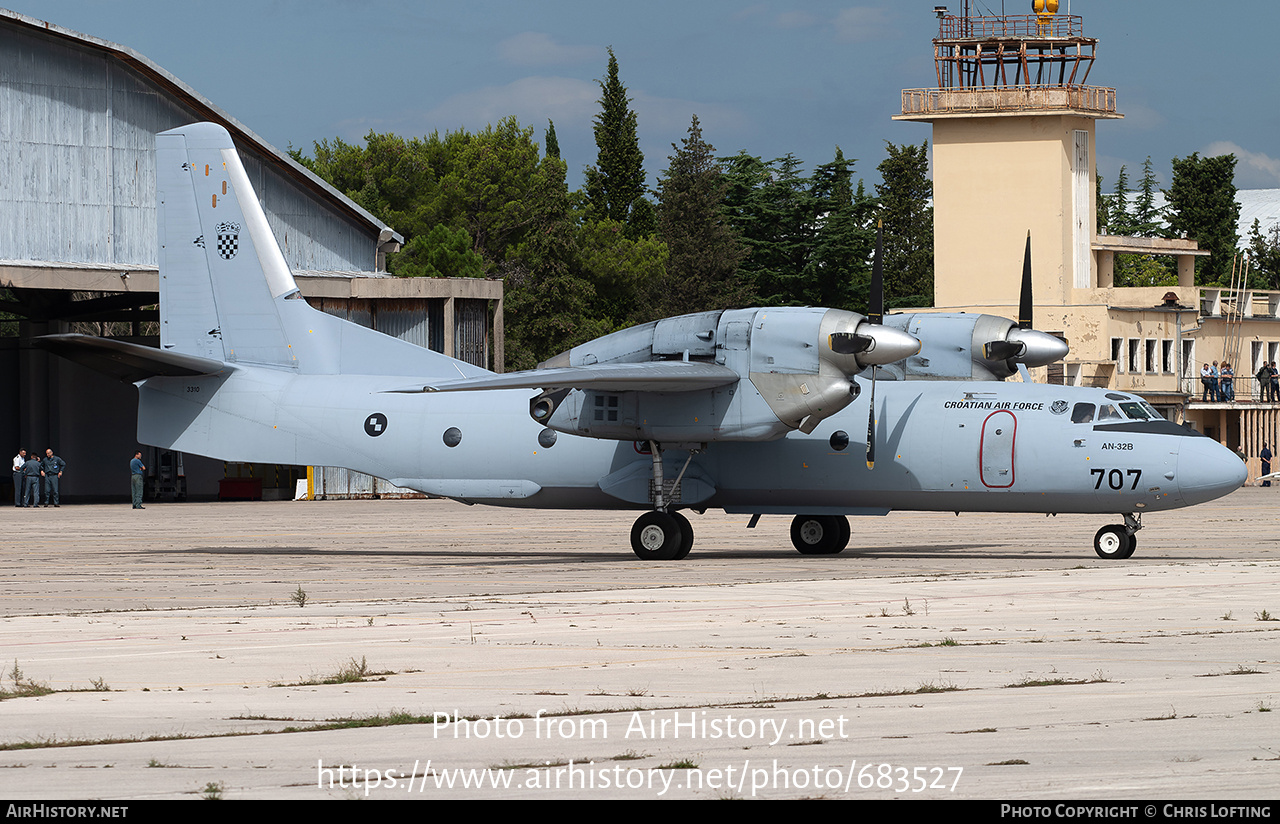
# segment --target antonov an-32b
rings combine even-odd
[[[766,308],[705,312],[632,327],[574,348],[531,371],[498,375],[314,310],[302,298],[226,130],[214,124],[193,124],[157,136],[161,348],[64,334],[41,339],[51,350],[138,384],[140,441],[228,461],[346,467],[407,488],[471,503],[537,508],[643,510],[631,532],[632,549],[643,560],[684,558],[694,541],[685,511],[716,509],[753,516],[792,515],[791,541],[802,554],[837,554],[850,540],[849,516],[905,510],[1118,514],[1124,521],[1098,530],[1094,550],[1104,558],[1128,558],[1144,513],[1194,505],[1235,491],[1247,477],[1240,457],[1209,438],[1164,420],[1140,397],[1110,390],[1003,381],[1006,376],[1065,357],[1066,345],[1022,322],[975,314],[862,315],[818,308]],[[1024,274],[1024,303],[1029,304],[1029,253]]]

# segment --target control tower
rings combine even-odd
[[[958,17],[937,6],[939,29],[934,45],[937,87],[903,90],[901,114],[895,120],[932,122],[935,237],[935,307],[1006,310],[1017,303],[1018,264],[1028,228],[1032,234],[1035,299],[1038,305],[1074,304],[1073,290],[1099,286],[1092,245],[1095,237],[1095,124],[1098,119],[1118,119],[1115,89],[1087,85],[1098,41],[1085,35],[1081,16],[1057,15],[1058,0],[1034,0],[1030,16],[970,16],[967,1]]]

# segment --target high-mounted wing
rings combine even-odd
[[[709,389],[737,382],[741,378],[734,370],[711,363],[676,361],[604,364],[588,366],[537,369],[505,374],[437,383],[390,391],[401,393],[446,392],[511,389],[590,389],[600,391],[683,392]]]

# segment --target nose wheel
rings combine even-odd
[[[1125,514],[1125,524],[1115,524],[1102,527],[1095,535],[1094,544],[1096,554],[1103,559],[1112,560],[1123,560],[1132,556],[1136,548],[1136,531],[1142,528],[1140,516]]]

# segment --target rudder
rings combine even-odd
[[[274,237],[228,132],[217,124],[197,123],[157,134],[157,210],[160,277],[161,349],[212,359],[280,367],[297,367],[297,361],[275,302],[299,291]]]

